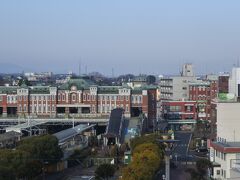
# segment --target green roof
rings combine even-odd
[[[142,90],[146,90],[157,89],[158,87],[159,86],[149,85],[145,85],[147,86],[143,86],[132,89],[132,94],[141,94],[142,92]]]
[[[66,83],[64,84],[59,87],[60,90],[70,90],[72,86],[76,86],[78,91],[79,90],[89,89],[89,87],[95,85],[92,81],[85,79],[71,79]]]
[[[16,86],[7,86],[9,87],[5,86],[0,86],[0,94],[17,94],[17,89],[20,87]]]
[[[119,90],[121,87],[122,86],[99,86],[98,89],[98,93],[101,94],[118,94]]]
[[[33,87],[29,87],[31,88],[29,89],[31,94],[49,94],[50,92],[50,88],[47,86],[31,86]]]

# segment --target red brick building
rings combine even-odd
[[[221,74],[218,78],[218,89],[219,93],[228,93],[229,90],[228,86],[229,86],[228,82],[229,84],[229,74],[223,74],[222,76]]]
[[[170,125],[171,125],[171,129],[175,129],[177,130],[186,128],[184,127],[186,126],[191,126],[187,128],[193,128],[193,126],[196,122],[197,116],[196,101],[163,101],[162,104],[162,108],[163,114],[162,112],[163,119],[167,120]]]
[[[153,122],[156,118],[157,88],[152,86],[136,87],[130,87],[126,85],[120,86],[98,86],[89,80],[83,79],[70,79],[68,82],[58,87],[42,86],[28,86],[14,87],[0,87],[0,115],[4,117],[9,116],[27,117],[28,115],[36,117],[74,117],[78,118],[95,117],[109,116],[111,110],[118,107],[124,109],[125,113],[125,116],[131,117],[138,116],[143,113],[149,120],[149,126],[153,126]]]
[[[199,81],[201,82],[191,83],[189,86],[189,100],[196,101],[197,103],[197,113],[198,111],[197,118],[200,120],[210,120],[211,118],[211,101],[217,97],[218,89],[218,85],[217,81]]]

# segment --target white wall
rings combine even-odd
[[[180,77],[173,77],[173,100],[181,100],[183,99],[188,100],[189,98],[189,84],[197,81],[196,77],[184,77],[178,76]]]
[[[217,103],[217,137],[218,137],[222,138],[228,142],[240,141],[240,103],[231,103],[225,102],[227,103]]]
[[[237,97],[238,89],[238,84],[240,84],[240,68],[234,67],[232,70],[231,77],[230,75],[229,82],[229,93],[235,94]]]

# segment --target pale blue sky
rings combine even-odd
[[[89,72],[95,70],[110,76],[113,67],[116,75],[123,73],[135,73],[174,74],[178,73],[182,62],[193,62],[198,73],[228,71],[240,56],[240,0],[201,0],[197,1],[191,0],[143,0],[123,0],[119,1],[111,0],[8,0],[0,0],[0,71],[6,71],[8,64],[13,64],[27,71],[50,71],[57,72],[78,71],[78,63],[81,58],[84,73],[86,64]]]

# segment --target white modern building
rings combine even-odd
[[[194,76],[193,65],[191,63],[187,63],[183,65],[181,74],[182,76],[193,77]]]
[[[182,68],[181,75],[179,76],[174,76],[164,77],[164,76],[160,78],[160,84],[161,100],[188,100],[189,98],[189,84],[194,82],[198,80],[197,79],[194,75],[192,64],[184,64]]]
[[[234,67],[232,70],[232,72],[229,79],[229,93],[236,95],[238,98],[240,95],[240,67]]]
[[[209,145],[210,147],[210,160],[213,164],[212,174],[212,178],[217,179],[223,180],[228,179],[240,179],[240,103],[233,99],[223,102],[220,101],[216,102],[217,112],[217,141],[210,141]]]

